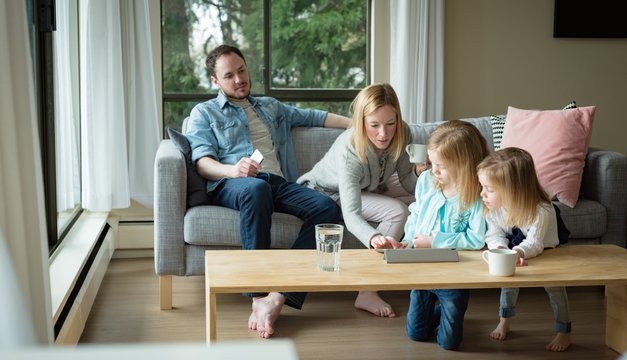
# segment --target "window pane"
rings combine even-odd
[[[220,44],[227,43],[238,47],[243,52],[251,74],[253,93],[263,93],[263,0],[250,1],[244,0],[221,0],[210,2],[198,0],[185,1],[175,0],[162,0],[163,71],[164,93],[198,94],[217,93],[217,89],[210,84],[210,79],[205,68],[205,60],[207,53]]]
[[[195,103],[213,98],[219,90],[212,85],[204,64],[207,53],[220,44],[227,43],[239,47],[245,56],[251,78],[251,94],[272,96],[281,101],[297,102],[302,107],[314,106],[337,113],[348,115],[348,108],[356,93],[367,84],[368,0],[331,1],[327,0],[304,1],[300,0],[216,0],[209,2],[202,0],[162,0],[162,36],[164,119],[164,128],[171,127],[178,128]],[[270,34],[270,39],[265,39],[265,34]],[[266,18],[266,11],[271,14]]]
[[[170,127],[181,132],[183,120],[188,117],[192,108],[200,102],[196,101],[192,101],[188,102],[180,101],[166,101],[164,104],[164,117],[167,121],[165,127],[166,129]],[[302,108],[320,109],[349,117],[353,114],[350,113],[350,102],[283,102],[286,104]],[[167,137],[167,132],[165,132],[165,136]]]
[[[318,109],[350,117],[352,116],[350,109],[351,102],[286,102],[284,103],[301,108],[314,109]]]
[[[305,1],[283,0],[271,1],[271,83],[273,88],[320,88],[329,89],[333,88],[356,89],[364,87],[366,83],[366,73],[367,51],[366,45],[367,25],[367,1],[361,0],[338,1],[324,0]]]
[[[164,128],[166,129],[170,127],[178,131],[181,131],[181,127],[184,119],[189,116],[192,109],[195,105],[199,103],[198,101],[189,102],[165,101],[163,109],[164,109]],[[164,132],[164,136],[166,136],[168,132]]]
[[[52,33],[53,41],[53,64],[54,102],[55,176],[57,216],[57,236],[61,238],[80,211],[81,207],[80,137],[79,95],[78,40],[78,14],[77,1],[73,0],[56,1],[56,18],[57,30]]]

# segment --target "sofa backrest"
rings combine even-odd
[[[331,128],[310,128],[301,127],[292,129],[292,133],[298,167],[299,176],[308,171],[324,156],[335,140],[344,130]],[[435,123],[412,124],[410,126],[412,133],[413,143],[426,144],[430,133],[443,122],[433,122]],[[487,117],[475,118],[461,119],[471,123],[478,128],[485,138],[491,151],[494,149],[491,123],[488,116]]]

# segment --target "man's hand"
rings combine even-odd
[[[402,243],[397,241],[391,236],[376,235],[371,238],[370,243],[371,246],[376,249],[396,249],[403,248],[406,246]]]
[[[233,178],[256,177],[261,169],[261,165],[257,162],[247,157],[241,158],[236,165],[229,165],[223,164],[208,156],[205,156],[197,161],[196,168],[198,174],[209,180],[217,181],[224,178]]]
[[[228,176],[231,178],[256,177],[261,169],[261,165],[255,161],[247,157],[242,157],[238,162],[238,163],[232,166]]]
[[[414,247],[417,248],[431,248],[432,246],[432,236],[426,235],[415,235],[413,239]]]

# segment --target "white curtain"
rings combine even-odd
[[[395,0],[390,2],[391,36],[390,82],[395,89],[398,95],[404,120],[410,124],[439,121],[443,120],[443,86],[444,0]]]
[[[123,38],[125,79],[125,89],[127,102],[126,111],[129,126],[130,170],[130,186],[132,199],[145,206],[153,207],[153,169],[154,159],[160,139],[157,105],[156,88],[154,76],[153,56],[151,44],[148,1],[122,1],[123,7],[123,33],[127,35]]]
[[[0,349],[31,345],[52,343],[52,322],[45,219],[44,208],[43,180],[36,112],[36,103],[31,52],[27,22],[26,1],[0,1],[0,80],[0,118],[2,131],[0,131],[0,248],[0,308],[2,312],[0,323]]]
[[[136,196],[138,201],[144,205],[152,207],[153,172],[152,167],[159,139],[157,112],[148,16],[148,5],[146,0],[136,1],[113,1],[85,0],[81,5],[81,97],[82,139],[83,207],[95,211],[109,211],[114,208],[125,208],[130,206],[131,195]]]
[[[78,115],[75,111],[78,107],[78,90],[74,88],[77,74],[73,71],[78,67],[73,65],[71,36],[76,37],[76,31],[70,19],[70,0],[56,0],[56,20],[57,28],[53,35],[54,90],[55,132],[57,208],[59,212],[73,208],[80,203],[80,166],[79,166],[77,125]]]
[[[82,148],[83,208],[94,211],[108,211],[114,208],[124,208],[130,206],[130,195],[128,175],[127,143],[122,57],[119,1],[86,0],[80,4],[80,11],[81,87]]]

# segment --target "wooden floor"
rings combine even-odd
[[[490,340],[488,335],[497,323],[499,289],[472,290],[470,304],[465,319],[464,340],[459,351],[444,351],[433,342],[421,343],[408,340],[404,331],[406,313],[408,305],[408,292],[383,292],[382,297],[391,303],[399,316],[395,318],[378,318],[352,307],[356,293],[310,293],[302,311],[285,307],[276,325],[275,338],[288,338],[294,341],[300,359],[445,359],[449,360],[462,359],[618,359],[619,355],[604,345],[605,319],[604,289],[600,287],[570,287],[568,291],[571,309],[573,344],[566,353],[549,353],[543,347],[554,337],[552,315],[547,295],[543,289],[522,289],[512,330],[507,341],[501,342]],[[154,273],[154,264],[152,258],[112,260],[79,343],[176,342],[205,342],[204,277],[173,278],[175,309],[161,312],[158,303],[158,280]],[[218,341],[239,340],[266,341],[247,329],[247,320],[250,313],[250,300],[236,293],[235,295],[218,295],[217,331]]]

